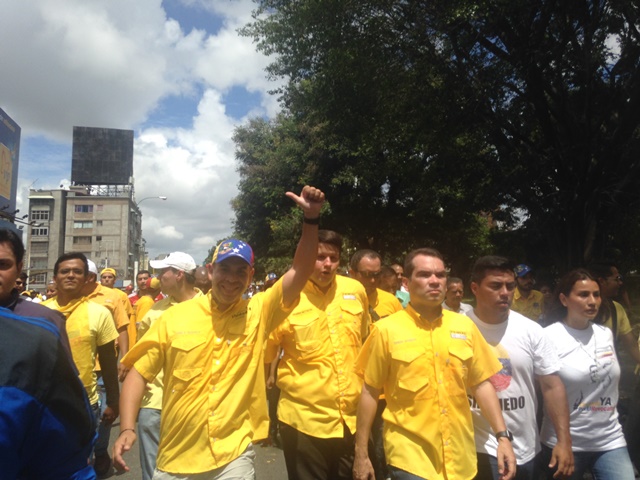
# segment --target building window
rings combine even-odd
[[[97,222],[96,222],[98,227],[103,226],[103,221],[101,220],[97,220]]]
[[[75,205],[75,212],[78,213],[92,213],[93,211],[93,205]]]
[[[48,266],[48,260],[45,256],[45,258],[31,258],[31,268],[34,269],[46,269]]]
[[[96,241],[98,242],[102,241],[102,236],[96,236]]]
[[[48,227],[33,227],[31,230],[31,235],[35,237],[46,236],[48,236]]]
[[[49,245],[48,242],[35,242],[31,243],[31,253],[47,253]]]
[[[46,273],[41,273],[37,274],[31,275],[29,279],[31,284],[46,284]]]
[[[73,239],[73,244],[76,245],[90,245],[92,242],[92,237],[90,236],[74,236]]]
[[[91,221],[74,221],[73,229],[88,229],[93,228],[93,222]]]
[[[31,211],[31,220],[49,220],[49,216],[50,212],[47,210],[35,210],[35,209]]]

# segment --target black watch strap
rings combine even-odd
[[[503,430],[505,431],[496,432],[495,435],[496,439],[505,438],[506,438],[510,441],[513,441],[513,437],[512,433],[508,430]]]

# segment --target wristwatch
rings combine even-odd
[[[505,438],[512,442],[513,441],[513,437],[512,432],[511,432],[508,430],[503,430],[505,431],[496,432],[495,435],[496,439]]]

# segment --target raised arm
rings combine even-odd
[[[318,252],[318,222],[321,209],[325,199],[324,193],[315,187],[305,186],[299,196],[291,192],[286,193],[304,212],[302,235],[298,244],[291,269],[283,277],[282,283],[283,291],[283,304],[288,307],[296,301],[306,282],[313,271]]]

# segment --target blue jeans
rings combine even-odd
[[[594,480],[634,480],[634,473],[630,458],[626,446],[612,450],[597,452],[574,452],[574,462],[575,468],[574,473],[569,480],[581,480],[586,470],[593,474]],[[551,457],[551,449],[543,444],[542,449],[542,463],[545,467],[547,480],[553,478],[553,471],[549,470],[547,466]]]
[[[477,480],[499,480],[500,476],[498,472],[497,458],[488,454],[477,452],[478,466],[478,472],[475,478]],[[515,480],[537,480],[538,476],[537,459],[539,455],[528,462],[521,465],[517,465]]]
[[[398,468],[388,464],[389,473],[392,480],[428,480]]]
[[[98,392],[99,396],[100,414],[97,419],[98,423],[98,437],[95,446],[95,451],[96,455],[103,455],[108,453],[110,434],[112,424],[103,424],[101,417],[107,407],[106,398],[106,391],[101,373],[98,372],[97,377]]]
[[[151,480],[155,471],[160,435],[161,410],[149,408],[140,408],[138,416],[138,429],[137,429],[139,444],[140,463],[141,467],[143,480]]]

